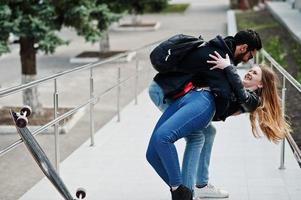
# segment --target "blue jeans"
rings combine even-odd
[[[187,187],[193,190],[195,185],[204,185],[208,183],[209,175],[209,168],[211,153],[212,148],[216,132],[216,130],[212,124],[202,130],[196,131],[190,134],[185,137],[186,141],[186,146],[182,166],[182,176],[183,184]],[[164,95],[162,90],[158,84],[153,81],[149,88],[149,95],[154,104],[163,112],[167,109],[167,107],[174,101],[167,99],[163,102]]]
[[[182,178],[177,152],[173,143],[180,139],[205,128],[211,121],[215,111],[215,106],[214,99],[211,93],[207,91],[196,91],[192,90],[187,94],[171,103],[169,107],[165,111],[159,120],[154,130],[150,140],[147,152],[147,159],[162,179],[170,186],[178,186],[181,184],[186,184],[185,176]],[[189,157],[192,159],[186,159],[188,164],[186,166],[188,175],[186,179],[192,181],[190,178],[190,173],[195,174],[197,169],[191,165],[192,160],[196,166],[199,160],[200,150],[197,155],[195,154]],[[189,188],[193,189],[194,184]],[[202,132],[198,132],[197,136]],[[187,151],[190,151],[188,147]],[[183,166],[183,172],[185,167]],[[193,146],[189,145],[193,148]]]

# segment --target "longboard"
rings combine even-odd
[[[62,180],[58,174],[45,153],[35,138],[27,127],[26,128],[27,122],[26,125],[22,125],[22,128],[17,125],[18,123],[17,124],[18,119],[26,117],[11,110],[10,109],[10,113],[13,120],[18,133],[22,139],[28,150],[38,165],[45,175],[56,189],[62,196],[65,200],[75,200],[72,196]],[[76,193],[77,198],[80,199],[84,199],[86,195],[85,191],[82,189],[78,189]]]

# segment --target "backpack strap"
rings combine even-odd
[[[189,44],[193,45],[194,44],[201,44],[206,42],[203,40],[203,38],[200,39],[198,39],[194,41],[183,43],[180,44],[175,46],[175,47],[169,49],[169,51],[173,51],[179,49],[180,49],[188,45]]]

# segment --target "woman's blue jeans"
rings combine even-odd
[[[196,173],[200,155],[201,155],[199,146],[203,146],[204,142],[204,134],[198,130],[204,130],[211,121],[215,111],[215,106],[214,99],[211,93],[207,91],[198,91],[192,90],[187,94],[171,103],[164,112],[158,122],[154,130],[150,140],[147,152],[147,159],[162,179],[170,186],[179,186],[181,183],[193,189]],[[182,177],[176,149],[174,144],[178,139],[190,136],[187,139],[188,146],[185,152],[183,168],[183,177]],[[196,138],[198,139],[198,143],[192,143]],[[203,171],[203,163],[200,170]],[[203,139],[199,137],[200,134]],[[200,176],[203,172],[200,172]]]
[[[193,190],[195,185],[204,185],[208,183],[209,177],[209,168],[211,153],[212,148],[216,132],[216,130],[212,124],[202,130],[195,131],[191,133],[185,137],[186,141],[186,146],[183,159],[182,168],[182,180],[184,185],[192,190]],[[166,110],[169,105],[174,101],[167,99],[163,102],[164,96],[163,91],[157,83],[153,81],[149,88],[149,95],[154,104],[163,112]]]

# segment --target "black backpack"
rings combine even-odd
[[[177,71],[177,68],[182,59],[191,51],[202,45],[206,43],[200,35],[199,38],[192,36],[181,34],[177,34],[166,40],[162,42],[156,47],[154,48],[150,54],[150,59],[153,66],[159,73],[173,72]]]

